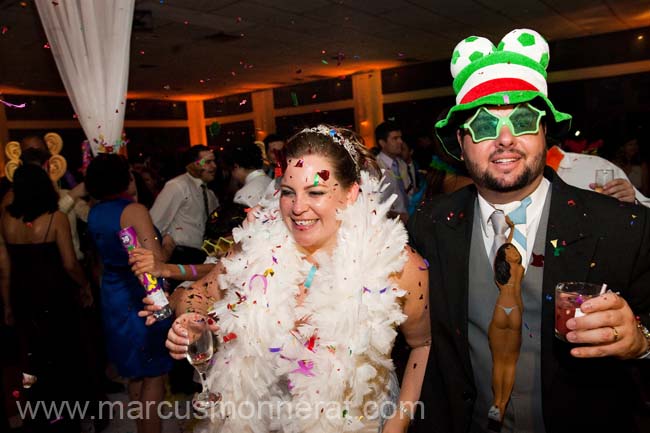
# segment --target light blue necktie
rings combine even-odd
[[[526,197],[523,201],[522,199],[520,206],[508,214],[508,216],[515,226],[521,224],[526,224],[526,211],[527,207],[531,204],[532,200],[530,197]],[[519,230],[515,227],[513,239],[517,241],[522,248],[527,249],[527,240],[525,235]]]

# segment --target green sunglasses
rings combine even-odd
[[[493,114],[484,107],[480,107],[470,119],[467,123],[461,125],[460,127],[469,131],[474,142],[479,142],[497,138],[503,126],[508,126],[511,132],[515,136],[519,136],[527,134],[535,134],[539,132],[542,117],[545,116],[546,112],[538,109],[527,103],[517,105],[509,115],[504,117],[500,117]]]

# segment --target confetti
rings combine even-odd
[[[573,207],[574,206],[576,205],[575,201],[572,199],[568,200],[567,203],[568,205]]]
[[[261,279],[263,285],[262,290],[265,295],[268,285],[267,277],[261,274],[255,274],[250,278],[249,283],[249,290],[252,292],[254,289],[253,282],[257,279]]]
[[[330,172],[327,170],[322,170],[317,173],[319,177],[326,181],[328,180],[330,176]]]
[[[50,49],[50,45],[49,43],[45,43],[43,46],[44,49]]]
[[[551,245],[555,248],[557,248],[557,245],[558,239],[555,239],[550,241]]]
[[[273,347],[268,350],[272,353],[276,353],[281,351],[282,349],[279,347]]]
[[[563,252],[565,249],[565,247],[556,247],[554,250],[554,255],[555,257],[559,257],[561,252]]]
[[[313,100],[317,98],[317,94],[315,92],[313,95],[312,93],[311,99]]]
[[[300,360],[299,359],[298,364],[299,368],[292,371],[289,373],[297,373],[312,377],[316,375],[311,371],[313,368],[313,362],[310,361]]]
[[[3,35],[7,33],[9,29],[7,26],[2,26],[1,33]]]
[[[295,167],[299,167],[297,168],[303,167],[303,160],[301,159],[299,160],[298,160],[294,166]]]
[[[239,15],[236,19],[236,23],[241,23],[242,21],[242,17],[239,17]]]
[[[244,99],[238,104],[241,106],[245,105],[248,101],[246,100],[248,99]]]
[[[20,392],[18,390],[14,390],[13,392],[12,390],[12,397],[15,399],[19,399],[20,397]]]
[[[423,259],[423,261],[425,265],[425,267],[418,266],[418,269],[423,271],[429,268],[430,265],[427,259]]]
[[[321,60],[322,64],[328,65],[329,64],[327,60],[323,59]]]
[[[544,265],[544,255],[542,254],[538,254],[532,253],[532,259],[530,265],[536,267],[543,267]]]
[[[299,104],[298,98],[296,93],[295,92],[291,92],[290,94],[293,106],[298,106]]]
[[[237,338],[237,336],[235,333],[231,332],[223,337],[224,344],[225,342],[231,341]]]
[[[9,103],[3,100],[0,100],[0,103],[8,107],[17,108],[24,108],[26,107],[26,103],[18,104],[19,105]]]
[[[211,123],[208,129],[209,129],[209,133],[211,137],[214,137],[220,134],[221,126],[219,122],[216,121]]]

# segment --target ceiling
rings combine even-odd
[[[495,43],[512,28],[529,27],[554,40],[650,26],[650,0],[292,0],[136,0],[136,15],[132,34],[129,85],[130,96],[182,99],[205,98],[352,74],[356,72],[448,58],[455,44],[463,38],[473,34],[490,37]],[[0,0],[0,93],[64,92],[44,34],[32,0]]]

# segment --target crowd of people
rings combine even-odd
[[[61,173],[48,164],[52,154],[42,139],[28,136],[21,143],[21,166],[14,172],[11,187],[2,200],[0,274],[5,324],[16,331],[15,360],[24,399],[53,401],[101,399],[102,385],[96,379],[112,369],[126,381],[130,401],[159,403],[164,399],[166,380],[174,391],[198,391],[187,356],[194,337],[189,330],[193,322],[206,322],[214,335],[217,349],[208,353],[207,385],[215,397],[198,432],[489,432],[642,431],[650,425],[650,232],[647,165],[641,162],[637,141],[626,142],[615,162],[547,145],[547,137],[560,137],[570,129],[571,116],[556,109],[547,94],[548,43],[534,30],[520,29],[507,34],[497,46],[485,38],[469,37],[455,48],[451,64],[456,103],[437,118],[429,146],[413,146],[406,130],[392,120],[375,128],[376,147],[369,149],[355,132],[331,125],[310,125],[286,140],[272,133],[263,143],[244,143],[219,152],[201,144],[184,152],[184,172],[166,182],[158,181],[154,164],[140,164],[114,153],[98,154],[86,169],[84,182],[61,189]],[[567,323],[566,340],[556,338],[555,285],[566,280],[603,285],[601,295],[584,299]],[[43,417],[25,420],[25,431],[79,431],[79,419],[60,420]],[[173,318],[156,319],[162,306],[146,295],[141,278],[153,278],[168,292]],[[155,413],[137,422],[138,433],[161,432],[161,419]],[[117,233],[130,226],[137,233],[138,246],[126,252]],[[79,331],[94,324],[84,312],[95,305],[93,316],[101,317],[100,339]],[[595,170],[612,170],[612,177],[601,185],[595,183]],[[91,359],[87,354],[104,351],[106,355]]]

